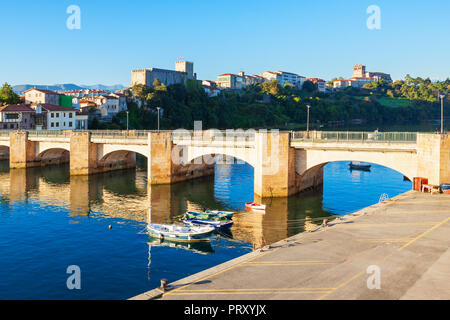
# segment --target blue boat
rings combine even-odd
[[[188,219],[190,220],[185,220],[184,223],[189,226],[196,226],[205,225],[212,226],[216,229],[223,229],[228,228],[228,229],[232,227],[234,223],[232,220],[221,221],[219,220],[214,220],[194,219]]]
[[[185,215],[186,219],[190,220],[193,219],[214,220],[229,220],[233,218],[234,213],[229,212],[211,211],[207,211],[203,213],[198,212],[188,211]]]
[[[225,211],[209,210],[208,210],[204,213],[213,214],[214,214],[225,217],[229,219],[232,219],[235,213],[236,212]]]
[[[442,192],[442,193],[446,194],[450,194],[450,184],[442,184],[441,183],[440,188]]]

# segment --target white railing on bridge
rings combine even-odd
[[[291,141],[296,142],[306,141],[309,142],[344,142],[383,143],[417,143],[417,132],[367,132],[321,131],[310,131],[309,133],[305,131],[291,132]]]
[[[71,132],[72,131],[64,130],[25,130],[28,132],[28,136],[31,137],[36,137],[38,138],[43,137],[66,138],[70,138]]]

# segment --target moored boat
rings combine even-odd
[[[371,165],[362,163],[363,162],[353,162],[349,163],[350,170],[357,170],[370,171],[371,167]]]
[[[252,202],[248,202],[250,203],[246,203],[246,208],[252,210],[261,211],[265,211],[266,209],[266,205],[263,205],[258,203]]]
[[[216,214],[220,216],[224,216],[228,218],[228,219],[232,219],[235,213],[236,212],[224,211],[212,210],[208,210],[204,213]]]
[[[213,226],[181,226],[177,225],[157,224],[149,224],[147,228],[151,236],[162,239],[165,239],[173,241],[189,242],[202,241],[209,241],[209,237],[215,229]]]
[[[186,219],[190,220],[191,219],[215,220],[230,220],[233,216],[234,215],[224,214],[217,212],[207,211],[202,213],[200,212],[187,211],[185,215]]]
[[[195,219],[191,219],[189,220],[185,220],[184,223],[189,226],[194,226],[207,225],[212,226],[217,229],[231,228],[233,226],[234,222],[231,220],[219,221],[221,220],[213,220]]]
[[[441,183],[440,188],[442,192],[442,193],[446,194],[450,194],[450,184],[442,184]]]

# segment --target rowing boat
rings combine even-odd
[[[216,229],[212,226],[181,226],[177,225],[157,224],[149,224],[147,228],[151,236],[161,239],[165,239],[173,241],[189,242],[204,241],[209,241],[210,236],[214,231]]]

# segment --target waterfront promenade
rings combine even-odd
[[[162,290],[156,289],[132,298],[139,300],[153,299],[174,300],[210,300],[221,299],[246,300],[357,299],[450,299],[450,195],[433,195],[410,191],[393,199],[364,209],[351,215],[332,221],[326,226],[307,233],[303,233],[223,264],[170,284],[171,289],[162,295]],[[376,266],[380,271],[380,289],[369,289],[368,285],[374,274],[370,266]]]

